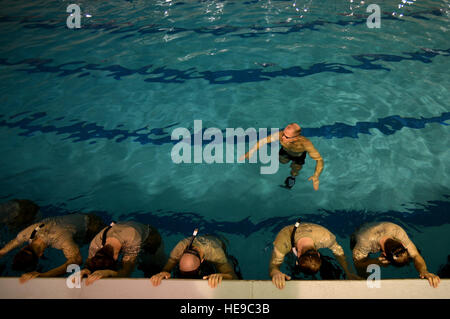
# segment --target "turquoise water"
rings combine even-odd
[[[449,64],[450,54],[448,1],[376,1],[381,8],[381,28],[369,29],[366,24],[368,3],[339,1],[78,1],[83,14],[80,29],[72,30],[66,27],[66,8],[71,1],[1,1],[0,28],[0,151],[0,198],[5,201],[14,198],[29,198],[39,204],[46,215],[64,214],[75,211],[98,211],[107,219],[133,219],[154,224],[162,233],[167,252],[196,226],[204,233],[218,233],[229,239],[229,251],[239,259],[245,279],[266,279],[272,241],[283,226],[293,223],[299,217],[324,225],[334,233],[350,257],[348,238],[355,228],[365,221],[390,220],[402,225],[420,249],[431,271],[436,272],[449,253],[449,157]],[[298,122],[324,159],[325,166],[317,193],[306,179],[314,173],[315,162],[308,158],[294,188],[290,191],[278,187],[289,173],[289,167],[283,166],[274,175],[260,175],[260,164],[174,164],[169,155],[174,144],[170,139],[171,131],[178,126],[192,129],[194,120],[203,120],[203,128],[282,128],[290,122]],[[387,270],[386,276],[417,277],[414,268]]]

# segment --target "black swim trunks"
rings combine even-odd
[[[287,158],[295,163],[299,165],[304,165],[307,151],[305,151],[299,156],[292,156],[288,154],[284,148],[281,148],[279,152],[279,158]]]

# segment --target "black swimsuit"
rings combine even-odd
[[[293,156],[287,153],[287,152],[282,146],[279,152],[279,157],[286,157],[291,160],[295,163],[299,165],[304,165],[307,151],[305,151],[299,156]]]

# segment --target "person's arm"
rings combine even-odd
[[[312,143],[308,140],[304,144],[305,149],[308,153],[309,156],[316,161],[316,165],[314,174],[308,179],[308,181],[312,180],[313,182],[313,186],[316,191],[319,189],[319,177],[323,170],[324,166],[324,162],[320,154],[315,148]]]
[[[266,144],[270,143],[274,141],[279,140],[281,132],[277,132],[264,138],[259,140],[246,154],[241,156],[239,160],[239,161],[243,161],[245,158],[248,159],[262,146]]]
[[[292,278],[282,272],[281,273],[280,267],[282,264],[284,260],[284,256],[285,255],[281,256],[282,254],[274,247],[272,254],[272,255],[269,266],[269,274],[272,279],[273,284],[279,289],[283,289],[285,285],[285,280],[289,280]]]
[[[24,242],[22,241],[21,241],[16,238],[15,238],[8,243],[1,249],[0,250],[0,258],[7,254],[10,251],[16,248],[22,244]]]
[[[171,257],[170,257],[164,267],[163,266],[162,272],[167,272],[169,273],[174,269],[178,262],[179,261],[175,259]]]
[[[229,262],[228,262],[221,264],[217,264],[216,268],[218,271],[218,273],[222,274],[224,277],[224,279],[237,279],[237,276],[232,266]]]
[[[71,240],[70,242],[66,243],[63,248],[63,252],[66,258],[67,259],[65,263],[61,265],[46,272],[42,273],[35,271],[23,274],[19,280],[22,284],[34,278],[39,277],[57,277],[66,273],[69,265],[73,264],[82,265],[82,257],[78,246]]]
[[[218,272],[210,275],[204,276],[203,277],[204,280],[208,279],[208,285],[212,288],[216,288],[222,281],[222,279],[237,279],[237,276],[234,271],[232,266],[227,262],[223,263],[215,264],[216,268]]]
[[[440,281],[440,279],[438,276],[428,272],[426,264],[423,258],[420,254],[417,254],[414,258],[413,256],[414,264],[416,269],[419,273],[420,278],[425,279],[423,278],[427,279],[430,285],[431,286],[435,288],[439,285]]]
[[[350,269],[345,255],[342,246],[337,243],[336,238],[331,232],[329,232],[330,240],[328,247],[333,253],[334,256],[340,265],[343,269],[347,279],[354,279],[352,280],[363,279],[352,272]]]
[[[10,251],[18,247],[27,241],[28,237],[29,238],[32,231],[36,226],[35,224],[29,226],[23,230],[19,233],[17,235],[14,239],[9,242],[1,249],[0,250],[0,258],[6,254]]]
[[[272,277],[273,277],[273,275],[279,272],[281,272],[280,267],[282,263],[277,262],[274,260],[278,259],[276,255],[275,251],[273,251],[269,266],[269,276]],[[284,258],[283,259],[284,261]]]
[[[426,264],[423,258],[418,251],[416,247],[409,237],[404,229],[399,226],[394,224],[396,229],[394,237],[395,239],[400,241],[407,250],[409,255],[414,261],[415,267],[419,274],[420,278],[424,279],[425,278],[428,280],[430,285],[436,288],[440,282],[440,278],[432,273],[428,272]]]
[[[95,271],[91,274],[89,274],[86,280],[86,285],[89,285],[98,280],[102,278],[116,277],[123,278],[129,277],[134,269],[136,262],[137,257],[135,256],[132,257],[124,256],[122,260],[122,265],[121,269],[117,271],[109,269],[99,270]]]
[[[358,276],[351,271],[350,272],[349,266],[347,262],[346,257],[345,255],[335,255],[335,257],[336,259],[343,269],[347,279],[351,279],[356,280],[363,279],[359,276]]]
[[[111,277],[129,277],[135,268],[136,262],[137,257],[128,257],[124,256],[122,260],[122,267],[117,273],[112,275]]]
[[[189,242],[185,239],[178,243],[172,251],[168,260],[166,264],[163,268],[161,272],[152,276],[150,280],[154,287],[155,286],[161,285],[160,284],[163,279],[169,279],[171,276],[171,271],[174,269],[181,257]]]

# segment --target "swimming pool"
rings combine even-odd
[[[349,235],[364,221],[391,220],[404,227],[421,251],[430,271],[435,272],[446,260],[450,250],[449,103],[450,78],[448,72],[450,54],[448,1],[373,1],[381,7],[381,28],[367,28],[367,2],[347,1],[77,1],[82,11],[81,28],[73,30],[66,26],[68,1],[47,1],[19,2],[1,1],[0,32],[0,74],[2,102],[0,106],[0,199],[28,198],[40,205],[45,217],[77,211],[97,211],[106,219],[132,219],[153,224],[161,233],[168,253],[175,244],[199,226],[201,233],[220,233],[229,240],[229,250],[239,261],[245,279],[267,279],[271,245],[278,231],[298,218],[323,225],[332,231],[349,257]],[[202,120],[204,128],[280,128],[297,121],[325,160],[319,191],[315,192],[307,178],[313,174],[315,162],[308,158],[295,187],[290,191],[279,187],[290,170],[283,165],[275,175],[260,175],[260,164],[174,164],[169,156],[174,143],[170,138],[171,131],[178,127],[192,128],[195,120]],[[383,276],[404,278],[417,276],[412,265],[408,268],[383,270]]]

